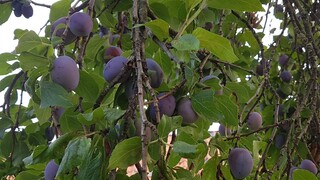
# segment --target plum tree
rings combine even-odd
[[[287,55],[283,54],[284,55],[280,55],[279,58],[279,65],[282,67],[286,67],[288,65],[289,61],[289,57]]]
[[[158,63],[153,60],[154,59],[147,58],[146,61],[148,69],[148,73],[150,81],[150,83],[151,87],[156,88],[160,87],[161,84],[163,80],[163,72],[161,68]]]
[[[56,58],[53,63],[53,67],[51,73],[51,75],[52,81],[60,85],[66,89],[67,91],[71,91],[76,89],[79,83],[79,71],[77,65],[73,59],[67,56],[61,56],[57,58]]]
[[[120,73],[122,68],[125,67],[127,62],[128,62],[127,58],[126,58],[122,56],[118,56],[113,58],[106,64],[105,65],[103,74],[106,81],[109,83]]]
[[[184,97],[180,99],[177,105],[177,113],[183,117],[183,123],[185,124],[189,124],[193,123],[198,119],[198,115],[197,114],[194,110],[192,106],[192,103],[190,99],[186,97]]]
[[[303,169],[307,170],[313,173],[313,174],[317,174],[317,170],[318,172],[316,165],[310,160],[306,159],[302,161],[300,165],[300,168]]]
[[[61,17],[52,24],[50,34],[52,39],[53,36],[62,37],[63,33],[65,29],[65,27],[59,27],[62,25],[66,26],[67,21],[66,18],[67,17]],[[75,41],[77,37],[69,30],[68,31],[64,41],[65,45],[67,45]]]
[[[281,149],[284,144],[286,139],[285,136],[286,135],[281,134],[277,134],[275,137],[274,144],[275,142],[275,146],[279,149]]]
[[[241,148],[235,148],[231,150],[228,157],[228,161],[232,175],[237,179],[242,179],[248,176],[251,172],[253,168],[253,159],[251,155],[247,149]]]
[[[108,47],[105,51],[104,56],[105,61],[107,62],[111,59],[118,56],[122,56],[120,55],[124,52],[118,47],[114,46],[112,46]]]
[[[24,17],[28,19],[29,18],[33,16],[33,9],[31,5],[29,4],[31,3],[24,3],[21,8],[21,12]]]
[[[318,122],[319,79],[320,9],[319,0],[281,1],[251,0],[237,1],[236,5],[230,1],[198,0],[194,1],[154,0],[111,1],[67,0],[38,2],[30,0],[0,0],[0,29],[7,29],[20,16],[32,17],[28,8],[34,8],[33,18],[38,13],[43,20],[19,18],[18,27],[3,35],[14,35],[15,47],[3,40],[0,45],[9,46],[0,50],[0,103],[0,173],[1,179],[11,179],[11,175],[18,179],[41,179],[47,162],[54,158],[60,164],[58,179],[125,179],[129,178],[153,179],[237,179],[245,173],[247,179],[288,179],[291,165],[299,166],[303,158],[309,158],[316,166],[320,161],[319,155]],[[231,147],[246,147],[254,159],[254,167],[251,173],[229,169],[234,162],[227,161]],[[211,134],[209,130],[217,128],[215,122],[221,123],[219,135]],[[161,121],[156,120],[155,100],[158,96],[157,114],[162,116]],[[135,165],[138,172],[127,173],[131,165]],[[283,71],[291,72],[290,76],[279,77]],[[308,170],[299,170],[294,173],[299,176]],[[181,167],[180,160],[186,160],[188,165]],[[277,22],[279,26],[275,27],[269,22]],[[31,25],[26,29],[23,20]],[[147,126],[146,133],[140,130]],[[320,175],[309,173],[310,177]]]
[[[167,96],[162,98],[161,97],[165,95],[165,93],[161,93],[156,96],[159,98],[160,98],[158,102],[158,106],[160,115],[160,119],[161,118],[163,114],[169,116],[170,118],[173,114],[176,107],[176,100],[174,96],[172,95],[167,95]],[[151,103],[149,109],[149,113],[151,118],[154,120],[156,119],[156,110],[154,106],[154,103]]]
[[[283,71],[280,75],[280,77],[283,82],[290,83],[290,82],[292,78],[292,76],[290,72],[288,71]]]
[[[69,29],[70,27],[71,32],[77,36],[88,36],[91,32],[93,27],[93,23],[91,18],[88,14],[80,12],[76,12],[70,16]]]
[[[53,161],[55,160],[50,160],[52,161],[48,161],[50,162],[46,165],[44,173],[45,180],[54,180],[59,167],[59,165],[58,165]]]
[[[219,132],[221,136],[226,136],[227,134],[227,136],[231,135],[231,130],[223,125],[224,124],[220,124],[219,127]]]
[[[262,119],[261,115],[257,112],[251,112],[248,117],[247,122],[247,126],[249,129],[254,131],[257,130],[262,127]]]

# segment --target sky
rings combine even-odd
[[[14,30],[19,28],[20,29],[26,29],[35,31],[37,33],[41,33],[38,35],[43,36],[44,34],[44,29],[40,32],[41,27],[43,27],[46,23],[48,21],[50,9],[45,7],[37,6],[33,5],[33,16],[28,19],[24,18],[23,16],[19,17],[14,17],[13,11],[8,21],[0,26],[0,41],[1,39],[0,48],[0,54],[6,52],[12,52],[15,48],[18,42],[17,40],[13,40],[14,38]],[[279,29],[280,23],[276,19],[269,16],[268,23],[266,24],[271,24],[271,26],[267,26],[265,31],[266,35],[262,42],[265,44],[269,44],[273,41],[268,34],[270,28],[275,28]],[[58,0],[39,0],[35,2],[44,3],[50,5]],[[3,97],[5,92],[0,92],[0,105],[2,105],[4,101]],[[23,100],[23,105],[27,106],[28,102],[28,95],[26,94]],[[217,131],[218,127],[219,126],[215,125],[210,128],[210,131]],[[265,15],[265,12],[259,12],[259,16]],[[265,19],[264,18],[261,24],[264,24]],[[0,76],[1,80],[4,76]],[[19,98],[18,100],[17,102],[19,102]]]

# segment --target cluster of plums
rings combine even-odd
[[[91,18],[88,14],[81,12],[76,12],[69,17],[68,31],[64,40],[64,44],[67,45],[75,41],[77,37],[80,37],[87,36],[91,33],[93,26],[93,22]],[[55,36],[59,37],[63,37],[62,36],[67,24],[67,17],[61,17],[52,24],[51,29],[51,37]]]
[[[159,98],[158,105],[160,115],[160,119],[163,115],[169,116],[170,117],[174,115],[175,109],[177,113],[177,114],[182,116],[184,125],[185,124],[189,124],[193,123],[198,119],[198,115],[197,114],[194,110],[192,106],[192,100],[187,97],[182,97],[177,103],[175,97],[172,95],[165,95],[165,93],[159,93],[157,97]],[[151,103],[149,107],[149,114],[152,120],[156,120],[156,109],[154,105],[154,103]]]
[[[33,9],[31,5],[30,6],[30,2],[26,1],[18,0],[13,0],[12,5],[11,3],[15,16],[17,17],[21,17],[22,14],[26,19],[27,17],[27,19],[33,16]]]

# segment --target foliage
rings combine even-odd
[[[152,171],[152,179],[232,179],[240,163],[231,161],[245,157],[227,158],[231,150],[236,147],[246,152],[246,160],[253,163],[253,169],[246,179],[283,179],[289,177],[296,179],[318,179],[320,175],[314,173],[320,162],[320,96],[319,92],[320,52],[320,2],[313,0],[284,0],[282,4],[278,1],[256,0],[148,0],[127,0],[115,1],[87,0],[80,1],[60,0],[51,5],[15,0],[0,1],[0,24],[5,23],[15,11],[14,4],[18,2],[50,9],[49,23],[45,25],[45,36],[40,36],[33,31],[18,29],[12,30],[18,43],[14,51],[0,54],[0,74],[5,76],[0,82],[0,91],[5,92],[0,119],[0,177],[14,176],[18,179],[38,179],[44,177],[44,171],[48,163],[53,161],[59,165],[55,178],[62,179],[146,179]],[[57,82],[69,83],[68,71],[56,70],[58,75],[53,78],[54,60],[60,56],[68,56],[77,63],[80,79],[75,88],[66,88]],[[213,122],[221,123],[228,133],[212,135],[207,131]],[[280,21],[280,33],[275,28],[266,33],[267,23],[261,23],[260,18],[266,20],[271,18]],[[254,112],[259,115],[259,123],[253,128],[247,128],[248,115]],[[312,172],[300,169],[289,171],[294,166],[298,167],[304,159],[311,159]],[[28,107],[22,104],[24,91],[30,96]],[[134,165],[138,172],[129,177],[126,170]],[[265,44],[262,40],[268,33],[273,43]],[[78,37],[65,41],[70,30]],[[111,46],[118,46],[117,52],[104,52]],[[118,62],[111,58],[120,54],[125,61]],[[79,12],[87,19],[69,17]],[[147,65],[146,58],[154,59],[154,65]],[[164,98],[171,97],[177,101],[168,103]],[[48,131],[48,127],[53,128],[54,140]],[[182,167],[177,164],[186,159],[186,165]],[[51,27],[60,17],[62,22]],[[179,102],[187,101],[187,105],[179,106]],[[276,135],[282,139],[274,142]],[[234,170],[230,171],[231,163]]]

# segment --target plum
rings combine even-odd
[[[54,180],[59,167],[54,161],[55,160],[51,160],[46,166],[44,173],[45,179],[46,180]]]
[[[20,1],[16,0],[14,0],[11,5],[12,5],[13,10],[16,17],[21,17],[22,13],[22,5],[23,5]]]
[[[288,56],[284,54],[285,55],[280,55],[279,58],[279,65],[282,67],[284,67],[288,65],[289,61],[289,57]]]
[[[290,72],[288,71],[283,71],[280,75],[280,77],[283,82],[290,83],[290,82],[292,78],[292,76]]]
[[[160,87],[161,84],[163,80],[163,72],[161,68],[158,63],[156,63],[153,59],[147,58],[146,61],[148,69],[148,73],[151,87],[156,88]]]
[[[284,6],[280,4],[276,4],[274,8],[275,13],[283,13],[284,9]]]
[[[231,150],[228,157],[228,161],[231,171],[232,175],[237,179],[242,179],[248,176],[251,172],[253,168],[253,159],[251,155],[247,149],[241,148],[235,148]]]
[[[53,139],[55,135],[55,131],[54,127],[51,127],[49,126],[45,128],[45,137],[46,137],[48,141],[52,141],[52,139]]]
[[[247,126],[249,129],[254,131],[257,130],[262,127],[262,119],[261,115],[257,112],[251,112],[248,117],[247,122]]]
[[[71,32],[77,36],[87,36],[91,33],[93,26],[93,22],[91,18],[88,14],[80,12],[76,12],[70,16],[69,29],[70,27]]]
[[[69,92],[76,89],[79,83],[79,71],[77,65],[73,59],[67,56],[61,56],[57,58],[56,58],[53,63],[53,68],[51,72],[51,75],[52,81],[60,85],[66,89]]]
[[[61,27],[58,28],[59,24],[61,26],[61,24],[65,26],[67,22],[66,17],[62,17],[57,20],[52,24],[50,33],[51,37],[55,36],[60,37],[62,37],[63,33],[65,29],[64,27]],[[70,31],[70,28],[67,33],[64,41],[65,45],[71,44],[71,43],[75,41],[77,37]],[[57,28],[59,29],[56,29]]]
[[[158,106],[160,114],[160,118],[161,118],[163,114],[164,114],[170,117],[173,115],[176,105],[176,101],[174,96],[173,95],[169,95],[161,99],[159,99],[158,104]],[[155,120],[156,118],[156,110],[154,106],[154,103],[151,103],[150,106],[150,111],[149,111],[151,119]],[[156,97],[160,98],[160,97],[165,95],[165,93],[161,93]]]
[[[260,64],[256,66],[256,72],[259,76],[263,76],[264,74],[264,66],[261,64]]]
[[[310,160],[306,159],[302,161],[300,165],[300,168],[303,169],[307,170],[313,173],[313,174],[317,174],[317,170],[318,172],[316,165]]]
[[[288,96],[289,95],[284,92],[283,93],[283,89],[282,91],[280,87],[279,89],[276,90],[278,91],[276,91],[280,98],[282,99],[286,99]]]
[[[198,115],[197,114],[194,110],[192,106],[192,103],[190,99],[186,97],[182,97],[184,98],[181,98],[179,102],[178,101],[177,110],[178,114],[182,116],[183,118],[183,123],[185,124],[189,124],[193,123],[198,119]]]
[[[279,106],[279,110],[278,115],[281,117],[283,117],[285,112],[285,108],[284,105],[280,104]]]
[[[286,138],[285,137],[283,134],[277,134],[275,137],[274,144],[275,142],[275,146],[279,149],[283,148],[282,147],[285,143]]]
[[[118,56],[113,58],[105,65],[104,70],[104,76],[105,80],[109,83],[120,73],[122,68],[125,67],[127,62],[128,62],[127,58],[126,58],[122,56]]]
[[[106,59],[106,62],[115,57],[120,56],[123,52],[119,47],[113,46],[108,47],[105,51],[104,56],[105,61]]]
[[[221,136],[231,135],[231,131],[228,127],[227,129],[223,124],[220,124],[219,128],[219,132]]]
[[[33,9],[31,5],[27,3],[26,3],[24,4],[23,4],[21,8],[21,12],[24,17],[28,19],[29,18],[33,16]]]

